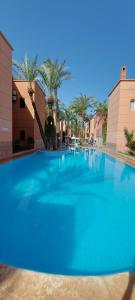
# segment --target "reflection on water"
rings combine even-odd
[[[99,274],[106,274],[126,270],[130,270],[134,269],[133,262],[135,243],[135,237],[134,233],[135,227],[135,198],[134,193],[135,169],[132,168],[109,156],[97,151],[76,150],[78,151],[73,153],[68,152],[64,153],[37,153],[25,158],[0,166],[0,183],[1,187],[0,202],[0,238],[2,242],[2,247],[0,247],[0,261],[6,262],[13,265],[35,270],[47,272],[76,275]]]

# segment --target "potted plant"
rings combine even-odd
[[[34,141],[33,137],[29,136],[27,140],[27,145],[28,149],[30,149],[34,148]]]
[[[126,127],[124,130],[125,137],[127,142],[126,145],[129,149],[129,154],[134,155],[135,155],[135,147],[134,132],[133,131],[131,132],[130,133]]]
[[[21,143],[19,139],[17,139],[13,141],[13,152],[17,152],[20,151],[21,145]]]

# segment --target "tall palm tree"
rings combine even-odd
[[[46,146],[46,141],[44,132],[40,118],[38,113],[34,99],[34,92],[32,83],[36,80],[38,79],[39,71],[39,69],[37,65],[37,61],[38,57],[36,55],[32,62],[30,62],[30,60],[28,56],[26,54],[23,61],[21,64],[19,63],[15,60],[13,60],[13,66],[17,69],[19,78],[24,79],[28,81],[28,92],[34,111],[36,119],[38,125],[42,140],[43,140],[44,146]]]
[[[41,82],[45,87],[47,87],[49,94],[50,95],[54,97],[56,102],[56,107],[58,110],[58,90],[61,86],[64,81],[72,79],[71,74],[65,66],[66,62],[64,60],[61,64],[58,60],[53,61],[49,57],[40,68],[40,73],[42,77]]]
[[[78,119],[80,127],[81,128],[80,132],[81,134],[81,131],[83,136],[85,126],[85,122],[86,124],[89,120],[89,114],[91,110],[92,110],[95,103],[95,102],[94,98],[90,96],[86,96],[86,95],[81,93],[80,96],[74,98],[71,104],[72,110],[77,114],[79,118]]]
[[[80,94],[80,96],[74,98],[71,104],[71,106],[74,112],[75,111],[81,118],[82,116],[82,118],[85,123],[85,119],[87,116],[89,108],[90,109],[92,109],[95,102],[93,97],[89,96],[87,96],[84,94]]]
[[[94,111],[98,116],[97,121],[98,125],[101,121],[102,123],[102,134],[103,144],[107,143],[106,142],[107,130],[107,123],[108,109],[108,105],[107,101],[103,101],[105,102],[99,102],[95,103]]]
[[[69,107],[65,107],[64,112],[64,116],[63,116],[66,123],[67,138],[68,136],[69,138],[69,133],[72,128],[72,124],[73,124],[75,117],[74,119],[74,114],[71,108]]]
[[[48,73],[50,77],[52,81],[51,80],[52,88],[53,92],[56,97],[58,96],[58,90],[61,86],[64,81],[69,80],[72,78],[70,72],[65,65],[66,63],[65,59],[62,63],[57,60],[53,61],[49,58],[44,62],[44,65],[47,72],[47,76],[48,78]]]
[[[103,119],[105,124],[106,123],[107,123],[108,108],[108,104],[107,101],[102,101],[104,102],[96,102],[94,108],[95,113],[98,113],[100,115],[100,119]]]
[[[54,103],[56,105],[55,110],[56,108],[56,126],[58,129],[59,132],[59,121],[60,117],[59,106],[58,94],[58,90],[61,86],[64,81],[72,79],[71,74],[65,65],[66,63],[65,59],[62,63],[57,60],[54,61],[49,58],[48,58],[40,68],[41,80],[41,84],[47,87],[49,93],[50,103],[52,100],[52,107]]]

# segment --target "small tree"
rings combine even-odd
[[[134,131],[129,132],[127,128],[125,128],[124,131],[125,137],[127,142],[126,145],[129,149],[131,154],[134,154],[135,150],[135,144],[134,135]]]
[[[130,133],[126,127],[124,130],[125,137],[127,142],[126,145],[128,147],[130,147],[130,144],[133,142],[134,138],[134,133],[132,130]]]

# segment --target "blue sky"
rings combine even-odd
[[[106,99],[109,92],[112,87],[119,78],[120,69],[121,65],[126,65],[128,70],[128,77],[135,78],[135,4],[134,0],[125,1],[119,0],[110,1],[106,0],[28,0],[18,1],[20,0],[1,0],[0,7],[0,29],[6,36],[13,46],[14,50],[13,57],[21,61],[26,52],[32,57],[39,53],[39,64],[48,57],[61,60],[65,59],[70,70],[74,76],[74,80],[64,83],[59,92],[60,97],[66,104],[75,96],[79,95],[80,92],[95,96],[98,100],[102,100]]]

